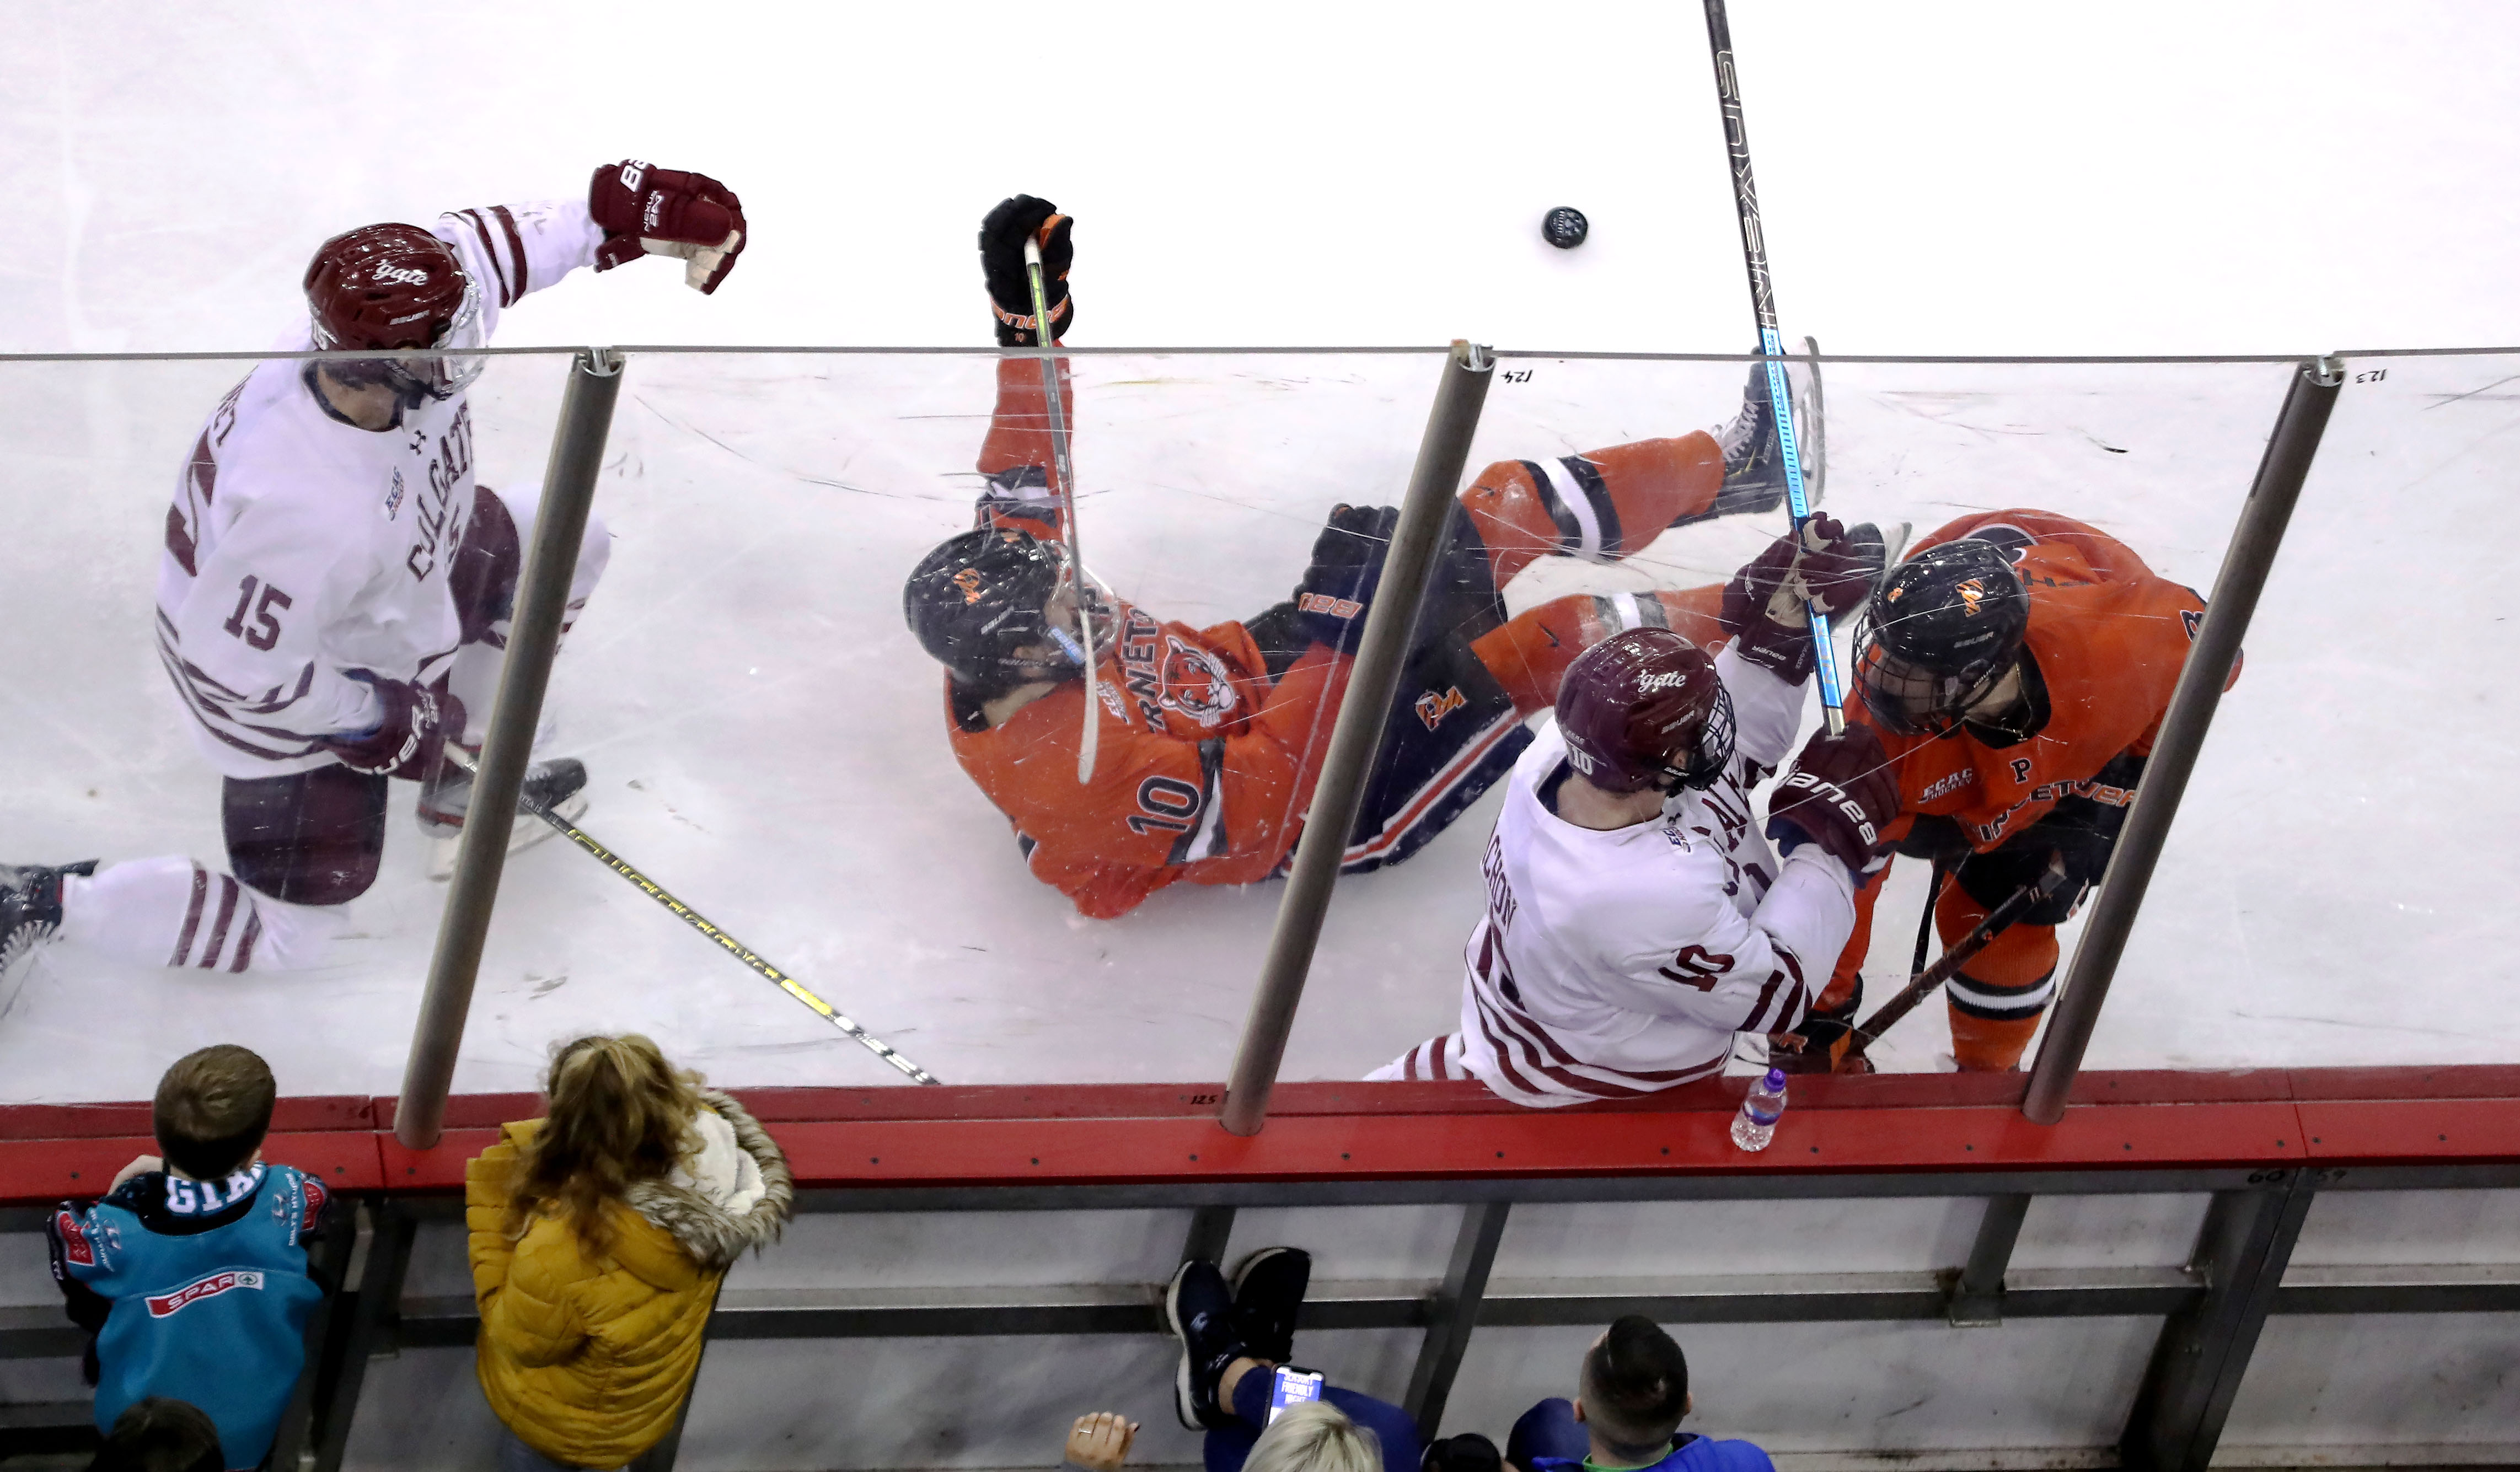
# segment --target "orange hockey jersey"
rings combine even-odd
[[[1238,621],[1196,631],[1182,623],[1162,623],[1123,601],[1108,634],[1098,634],[1099,750],[1091,782],[1076,780],[1086,683],[1072,680],[987,730],[972,731],[957,718],[949,680],[947,718],[957,761],[1015,827],[1016,840],[1033,874],[1059,889],[1089,917],[1115,918],[1171,883],[1240,884],[1267,878],[1291,852],[1353,661],[1316,644],[1273,682],[1250,636]]]
[[[1241,884],[1269,877],[1290,854],[1311,799],[1353,659],[1316,644],[1271,678],[1263,652],[1240,621],[1196,630],[1115,600],[1096,615],[1097,761],[1089,783],[1076,780],[1087,682],[1070,680],[987,730],[969,729],[946,679],[946,721],[957,761],[1012,825],[1028,868],[1093,918],[1115,918],[1172,883]],[[1038,360],[1009,358],[997,365],[998,398],[977,467],[988,481],[975,506],[975,526],[1016,528],[1049,542],[1060,541],[1064,528]]]
[[[1902,837],[1919,813],[1956,819],[1975,851],[1987,852],[2044,816],[2063,797],[2078,794],[2114,807],[2132,802],[2132,792],[2096,789],[2091,780],[2118,754],[2148,755],[2206,605],[2198,594],[2155,575],[2131,549],[2084,523],[2049,512],[2011,510],[1963,516],[1920,540],[1915,551],[1973,536],[2006,550],[2029,592],[2028,654],[2048,709],[2039,733],[2009,745],[1991,746],[1970,727],[1941,738],[1881,734],[1898,779],[1905,813],[1890,833]],[[1849,718],[1869,722],[1859,702],[1849,702]]]

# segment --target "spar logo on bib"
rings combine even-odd
[[[167,1317],[197,1302],[235,1290],[245,1289],[259,1290],[264,1286],[264,1272],[252,1270],[230,1270],[208,1275],[166,1295],[147,1297],[148,1311],[153,1317]]]

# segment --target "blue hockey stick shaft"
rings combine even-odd
[[[1724,0],[1703,0],[1748,277],[1767,376],[1779,454],[1785,467],[1790,523],[1798,535],[1810,513],[1779,333]],[[1806,601],[1807,624],[1816,647],[1818,679],[1826,727],[1832,736],[1843,730],[1843,692],[1834,659],[1832,628],[1825,611]]]

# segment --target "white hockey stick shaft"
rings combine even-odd
[[[1086,687],[1077,774],[1079,784],[1090,783],[1096,767],[1099,731],[1099,681],[1089,602],[1090,583],[1083,563],[1066,419],[1056,358],[1050,354],[1052,335],[1041,248],[1037,234],[1025,240],[1025,259],[1034,313],[1036,346],[1044,350],[1041,360],[1053,455],[1053,468],[1075,596],[1078,642],[1082,654]]]
[[[524,807],[580,849],[593,857],[732,956],[735,959],[770,981],[916,1084],[937,1085],[939,1080],[864,1028],[805,985],[729,934],[578,826],[527,795],[521,798]],[[452,740],[444,745],[446,760],[468,775],[475,773],[475,761]]]

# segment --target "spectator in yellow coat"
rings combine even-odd
[[[558,1049],[547,1079],[547,1118],[504,1125],[500,1142],[467,1165],[467,1222],[478,1310],[477,1373],[486,1398],[510,1433],[501,1457],[502,1472],[622,1467],[667,1435],[696,1377],[707,1319],[725,1271],[744,1252],[775,1240],[792,1206],[793,1184],[783,1154],[748,1111],[691,1073],[674,1070],[648,1037],[578,1038]]]

